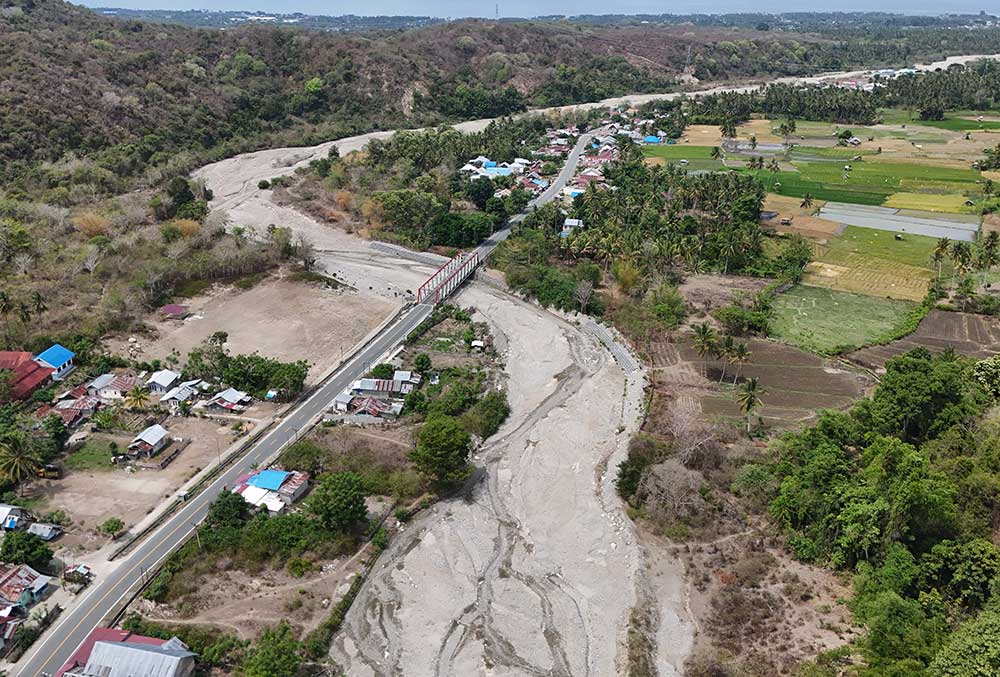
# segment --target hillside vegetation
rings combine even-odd
[[[6,132],[0,140],[0,176],[14,196],[27,196],[66,206],[160,181],[214,159],[264,145],[314,142],[378,128],[425,125],[449,120],[503,115],[532,106],[558,105],[629,93],[671,89],[684,72],[709,80],[778,74],[799,74],[856,64],[900,62],[948,51],[985,50],[1000,42],[992,30],[977,31],[974,40],[957,41],[945,32],[934,38],[915,29],[905,36],[871,42],[861,36],[842,42],[823,36],[733,28],[656,25],[598,26],[584,23],[459,21],[403,32],[375,34],[332,34],[258,25],[219,31],[111,18],[56,0],[0,0],[0,124]]]

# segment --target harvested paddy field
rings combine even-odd
[[[818,354],[836,354],[847,348],[868,345],[900,326],[915,306],[912,302],[842,292],[809,286],[798,285],[776,297],[774,305],[775,315],[772,321],[770,335],[780,341]]]
[[[892,232],[848,226],[841,235],[827,239],[819,239],[813,242],[813,261],[807,265],[801,282],[805,285],[870,296],[915,301],[922,300],[936,273],[930,267],[930,257],[936,242],[933,238],[911,235],[898,242]]]
[[[924,347],[935,352],[950,348],[963,355],[979,359],[1000,353],[1000,319],[976,314],[933,310],[922,321],[916,331],[904,338],[882,346],[872,346],[847,354],[848,359],[870,369],[880,369],[890,359],[917,347]]]
[[[836,362],[807,353],[794,347],[760,339],[751,339],[748,343],[752,356],[737,378],[738,383],[750,377],[757,377],[765,390],[760,415],[766,424],[779,428],[793,428],[809,423],[820,409],[847,407],[862,395],[870,382],[869,378]],[[656,413],[675,399],[687,396],[698,401],[704,418],[711,420],[725,419],[740,420],[742,416],[735,395],[736,389],[732,384],[733,366],[727,367],[725,382],[719,383],[723,365],[718,360],[700,358],[692,343],[690,334],[684,333],[676,342],[656,342],[649,345],[648,350],[652,364],[653,402],[645,430],[655,435],[664,433],[656,429],[656,422],[665,418]]]

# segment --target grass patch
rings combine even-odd
[[[851,162],[852,171],[846,171],[840,162],[793,162],[798,171],[783,171],[774,173],[764,170],[755,172],[768,191],[783,195],[801,197],[807,193],[820,200],[844,202],[867,205],[881,205],[894,193],[900,192],[903,182],[910,186],[941,193],[954,192],[957,188],[972,191],[978,190],[975,182],[981,177],[975,170],[942,167],[913,163],[881,162]]]
[[[289,275],[288,279],[294,281],[319,284],[327,287],[331,289],[338,289],[342,284],[332,277],[315,271],[298,271]]]
[[[838,159],[850,159],[857,156],[873,155],[874,151],[842,146],[819,147],[809,146],[795,146],[789,153],[789,159],[795,161],[807,161],[811,158]]]
[[[970,118],[947,116],[942,120],[914,121],[913,124],[958,132],[1000,130],[1000,121],[994,120],[989,120],[977,121],[974,117]]]
[[[867,296],[802,285],[798,285],[776,297],[774,304],[775,313],[771,323],[771,335],[784,342],[818,354],[834,354],[875,342],[904,323],[916,304],[907,301]]]
[[[261,272],[247,275],[239,278],[233,283],[236,288],[243,290],[248,290],[252,288],[262,281],[266,277],[266,273]]]
[[[832,263],[841,263],[835,258],[838,254],[853,253],[933,270],[931,258],[937,239],[930,237],[910,234],[906,234],[901,241],[895,240],[893,232],[848,225],[842,234],[829,239],[827,243],[830,252],[822,256],[820,260],[827,260]]]
[[[111,470],[115,467],[112,461],[112,449],[110,440],[97,438],[92,438],[87,440],[81,448],[71,453],[65,458],[64,465],[66,469],[73,471],[106,471]],[[121,453],[120,447],[117,453]]]
[[[667,145],[664,144],[660,145],[651,145],[643,146],[643,153],[645,157],[656,157],[668,159],[712,159],[711,156],[713,146],[702,146],[687,144],[681,144]]]
[[[189,280],[180,284],[174,289],[173,296],[181,298],[192,298],[201,295],[212,286],[213,282],[208,280]]]
[[[965,204],[966,196],[962,194],[940,194],[901,192],[890,195],[883,205],[901,209],[911,209],[924,211],[948,213],[974,213],[975,206],[970,207]]]

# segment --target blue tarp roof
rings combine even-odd
[[[488,161],[484,162],[484,167],[487,168],[492,168],[497,166],[497,162],[495,161]]]
[[[506,176],[510,175],[513,171],[509,168],[503,167],[490,167],[488,166],[484,168],[485,173],[489,176],[496,176],[494,175]]]
[[[249,479],[247,484],[263,489],[273,491],[277,491],[281,486],[290,473],[288,472],[276,470],[263,470]]]
[[[657,136],[650,135],[645,137],[644,140],[645,143],[659,143],[660,141],[659,137]]]
[[[37,356],[37,359],[54,368],[59,368],[74,358],[75,354],[70,350],[59,344],[55,344]]]

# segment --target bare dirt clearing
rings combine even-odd
[[[69,471],[61,480],[40,480],[32,484],[29,495],[33,500],[33,511],[40,513],[62,509],[72,520],[72,525],[56,544],[60,549],[77,554],[103,546],[108,539],[95,531],[105,520],[115,517],[121,519],[127,528],[134,526],[202,469],[216,462],[219,454],[237,439],[232,427],[224,422],[192,417],[188,418],[170,418],[164,423],[172,435],[193,441],[163,470],[128,470],[110,465],[106,470]],[[117,435],[126,444],[132,435]],[[168,454],[172,450],[168,447],[163,453]]]
[[[683,282],[677,287],[687,302],[694,310],[696,319],[708,319],[714,323],[714,319],[707,317],[711,311],[732,303],[735,298],[741,295],[752,295],[764,289],[769,283],[768,279],[730,275],[708,274],[692,274],[684,277]]]
[[[888,360],[917,347],[925,347],[936,353],[950,347],[960,354],[979,359],[991,356],[1000,352],[1000,320],[992,317],[975,314],[933,310],[922,321],[916,331],[904,338],[882,346],[872,346],[847,354],[848,359],[871,369],[882,369]]]
[[[227,348],[234,353],[258,353],[284,361],[307,360],[311,365],[309,378],[312,382],[328,367],[373,330],[399,306],[375,294],[359,293],[342,288],[330,289],[320,284],[270,277],[247,290],[241,290],[230,285],[213,287],[208,293],[186,302],[193,315],[183,321],[165,320],[154,314],[147,322],[154,327],[155,339],[139,337],[138,344],[127,344],[126,337],[120,337],[108,346],[117,352],[126,352],[130,345],[139,349],[138,359],[163,359],[172,353],[178,353],[182,359],[189,351],[214,333],[220,331],[229,333]]]

